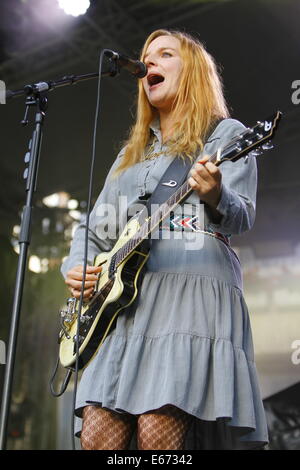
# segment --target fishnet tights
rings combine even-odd
[[[143,450],[178,450],[184,448],[184,444],[185,436],[191,422],[192,416],[174,406],[170,405],[167,405],[159,409],[148,412],[139,416],[138,421],[138,430],[137,435],[138,449]]]
[[[137,424],[137,442],[139,450],[177,450],[183,448],[185,436],[191,421],[192,417],[181,410],[171,405],[167,405],[159,409],[142,414],[137,417],[129,414],[122,414],[93,405],[84,407],[83,416],[83,425],[81,435],[81,445],[84,450],[124,450],[128,448],[134,431]]]
[[[128,447],[134,429],[135,417],[128,414],[121,414],[96,406],[86,406],[83,411],[83,423],[81,435],[81,445],[84,450],[124,450]]]

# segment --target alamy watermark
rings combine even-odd
[[[293,104],[298,105],[300,104],[300,80],[294,80],[292,83],[291,88],[295,90],[292,94],[291,99]]]
[[[4,341],[2,340],[0,340],[0,364],[6,364],[6,345]]]
[[[291,348],[294,349],[294,350],[291,356],[291,360],[294,365],[299,365],[300,363],[300,339],[296,340],[294,340],[291,345]]]
[[[0,104],[6,104],[6,86],[4,81],[0,80]]]
[[[158,239],[169,239],[184,240],[184,245],[186,250],[198,250],[203,248],[204,242],[203,232],[204,230],[204,204],[186,204],[178,205],[175,210],[165,217],[163,216],[169,212],[166,203],[159,206],[158,204],[152,204],[148,214],[147,209],[144,204],[129,204],[127,196],[120,196],[118,199],[118,206],[107,203],[101,203],[95,208],[96,222],[95,230],[98,237],[102,240],[108,239],[115,240],[117,237],[117,231],[120,227],[119,240],[132,240],[136,239],[138,241],[148,237],[153,240]],[[135,224],[135,220],[139,221]]]

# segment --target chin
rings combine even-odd
[[[149,99],[150,104],[158,110],[158,111],[161,110],[168,108],[169,108],[169,104],[163,99],[159,99],[157,96],[157,99],[151,98],[153,99]]]

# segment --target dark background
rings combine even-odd
[[[199,37],[222,68],[226,97],[233,117],[250,126],[280,109],[284,114],[274,141],[275,148],[258,159],[259,177],[256,224],[252,231],[233,241],[237,248],[250,247],[256,256],[270,258],[294,255],[300,227],[300,161],[299,157],[300,129],[300,104],[292,103],[292,83],[300,78],[300,4],[298,0],[221,0],[217,1],[137,0],[93,0],[86,15],[76,18],[64,15],[51,0],[3,0],[0,5],[0,79],[6,83],[7,89],[16,90],[29,83],[60,78],[66,74],[97,72],[99,53],[104,46],[137,58],[146,36],[152,31],[162,27],[183,29]],[[44,197],[57,192],[66,192],[83,206],[86,200],[96,99],[97,81],[93,80],[62,88],[49,93],[49,105],[46,117],[35,199],[34,220],[30,253],[48,259],[50,268],[43,274],[27,272],[19,337],[10,446],[14,448],[54,448],[59,445],[50,431],[60,425],[59,405],[49,396],[48,381],[56,353],[57,311],[63,303],[66,294],[59,271],[61,260],[68,250],[70,236],[65,233],[73,223],[64,208],[49,209],[42,201]],[[23,172],[25,168],[24,158],[33,127],[33,109],[28,127],[20,126],[25,110],[25,98],[16,98],[0,106],[1,155],[0,160],[0,255],[2,270],[0,291],[1,299],[0,339],[7,341],[17,256],[12,247],[13,227],[20,224],[20,212],[25,201]],[[101,107],[97,144],[94,193],[95,198],[134,118],[136,85],[135,79],[123,70],[119,77],[102,79]],[[42,229],[45,217],[49,220],[48,230]],[[277,390],[286,388],[289,384],[283,381]]]

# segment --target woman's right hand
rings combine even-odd
[[[68,271],[66,277],[65,282],[70,290],[73,297],[80,299],[81,290],[83,275],[83,266],[79,265],[74,267]],[[98,279],[98,274],[101,272],[102,268],[101,266],[95,267],[97,266],[87,266],[83,297],[86,301],[93,294],[96,283]]]

